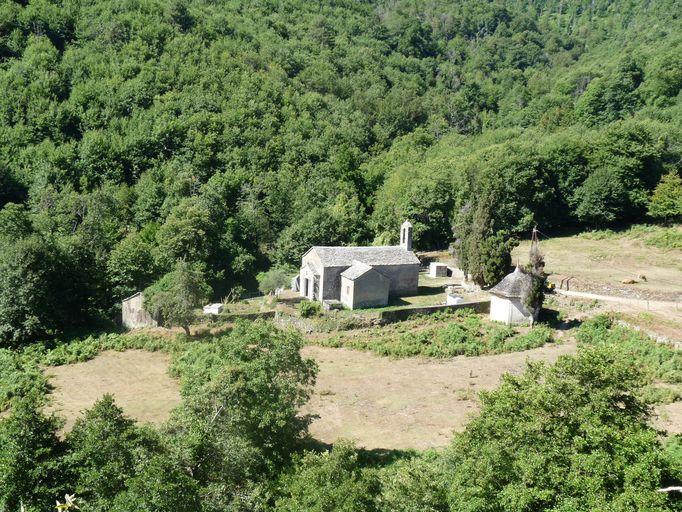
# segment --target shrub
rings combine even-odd
[[[382,489],[380,510],[388,512],[448,512],[447,493],[449,482],[448,470],[445,458],[434,452],[428,452],[408,460],[401,461],[383,470],[380,474]]]
[[[40,368],[35,362],[21,358],[18,353],[7,349],[0,349],[0,411],[4,411],[9,405],[10,401],[18,397],[24,397],[30,394],[34,394],[38,396],[42,395],[47,391],[48,387],[47,381]]]
[[[344,338],[342,334],[319,342],[325,346],[336,347],[344,346],[362,350],[370,350],[380,355],[398,358],[420,356],[439,358],[455,357],[460,355],[473,356],[519,351],[535,348],[553,340],[551,328],[543,325],[538,326],[527,334],[520,335],[513,328],[491,323],[470,310],[461,310],[454,313],[442,312],[432,315],[413,318],[405,322],[369,329],[367,335]]]
[[[299,305],[299,313],[302,318],[309,318],[321,315],[321,306],[319,302],[314,301],[310,301],[304,300]]]
[[[599,315],[584,322],[576,334],[576,339],[580,345],[610,347],[615,347],[622,353],[637,363],[650,378],[671,384],[682,384],[682,353],[670,346],[656,341],[642,333],[621,325],[616,325],[612,316],[606,315]],[[663,401],[674,400],[682,391],[673,389],[668,390],[652,389],[651,384],[642,391],[646,396],[655,401]]]
[[[663,229],[647,238],[645,243],[647,246],[651,246],[663,249],[682,249],[682,229],[674,228]]]
[[[562,356],[553,367],[533,362],[521,376],[505,375],[498,390],[481,393],[482,411],[469,425],[462,436],[455,438],[450,455],[452,480],[449,490],[450,510],[469,512],[477,510],[664,510],[667,498],[655,491],[666,478],[668,464],[663,455],[656,431],[648,425],[648,407],[635,395],[646,379],[635,363],[611,347],[580,349],[578,356]]]
[[[374,471],[359,468],[356,451],[352,445],[344,443],[336,444],[332,451],[319,454],[308,452],[299,460],[293,473],[284,479],[283,498],[277,501],[275,510],[279,512],[294,512],[299,511],[322,512],[326,511],[349,512],[361,511],[370,512],[377,510],[375,498],[379,491],[378,481]]]

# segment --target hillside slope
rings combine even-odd
[[[523,232],[533,223],[593,225],[642,219],[650,193],[663,173],[680,171],[680,3],[643,1],[431,1],[351,2],[162,0],[39,0],[23,3],[0,1],[0,156],[0,343],[19,343],[99,319],[114,319],[120,298],[148,286],[184,259],[203,269],[217,299],[236,286],[253,287],[256,273],[271,263],[292,264],[309,245],[395,241],[398,223],[410,216],[419,248],[444,247],[453,240],[451,226],[463,210],[475,212],[479,205],[496,205],[484,220],[495,231]]]

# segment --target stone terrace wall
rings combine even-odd
[[[379,316],[381,323],[392,323],[407,320],[409,317],[417,315],[428,315],[440,311],[453,311],[461,309],[471,309],[480,314],[490,313],[490,299],[468,302],[452,305],[443,305],[406,308],[384,311],[380,311]]]

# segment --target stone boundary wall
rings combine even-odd
[[[648,336],[654,340],[659,343],[668,345],[672,347],[677,350],[682,350],[682,341],[677,341],[655,333],[649,331],[638,326],[634,325],[622,320],[616,320],[617,324],[631,329],[642,333]]]
[[[219,319],[228,321],[247,320],[270,319],[274,319],[277,311],[263,311],[265,312],[249,313],[240,314],[238,313],[231,313],[223,314],[219,315]]]
[[[490,299],[476,301],[464,302],[459,304],[451,305],[425,306],[399,309],[379,312],[379,318],[381,323],[392,323],[406,320],[412,316],[427,315],[435,313],[439,311],[454,311],[462,309],[471,309],[480,314],[490,313]]]
[[[307,334],[315,332],[321,333],[326,332],[338,332],[372,327],[381,324],[377,317],[366,317],[360,316],[338,317],[331,315],[325,315],[315,318],[303,318],[287,314],[282,312],[278,312],[273,321],[281,327],[293,327]]]

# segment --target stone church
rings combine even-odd
[[[314,246],[303,255],[299,277],[299,290],[302,297],[323,302],[340,302],[350,309],[369,307],[378,307],[388,305],[389,296],[413,295],[417,293],[420,261],[412,250],[412,225],[407,221],[401,225],[400,242],[399,246],[336,247]]]

